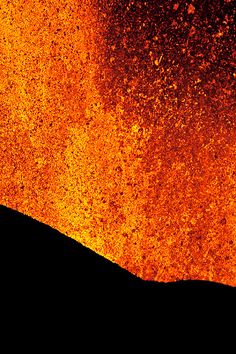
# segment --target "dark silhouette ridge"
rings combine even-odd
[[[161,295],[183,293],[183,292],[204,295],[206,291],[212,293],[229,293],[236,289],[229,286],[205,281],[182,281],[171,283],[160,283],[143,281],[117,265],[109,261],[75,241],[63,235],[50,227],[20,213],[0,205],[0,226],[1,248],[2,274],[1,278],[6,289],[10,287],[12,291],[19,295],[27,290],[40,292],[46,295],[52,293],[58,296],[65,292],[73,298],[84,295],[91,294],[97,295],[101,293],[111,294],[119,292],[127,295],[128,290],[136,293]]]

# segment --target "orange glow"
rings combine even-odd
[[[32,217],[53,227],[144,279],[168,282],[183,279],[209,280],[236,286],[236,257],[235,246],[236,224],[236,157],[235,68],[233,2],[216,0],[211,4],[199,0],[182,2],[174,1],[112,0],[68,0],[1,0],[0,8],[0,203]]]

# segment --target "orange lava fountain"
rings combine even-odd
[[[183,279],[209,280],[236,286],[236,173],[235,42],[234,5],[232,0],[201,1],[85,0],[0,0],[0,203],[32,217],[53,227],[144,279],[168,282]]]

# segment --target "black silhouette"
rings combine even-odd
[[[96,296],[100,294],[123,294],[127,296],[130,292],[134,294],[154,294],[159,297],[163,295],[185,293],[203,294],[207,291],[229,293],[235,288],[224,285],[203,281],[182,281],[174,283],[160,283],[143,281],[117,265],[109,261],[75,241],[63,235],[50,227],[20,213],[0,205],[0,221],[2,274],[1,279],[4,289],[10,289],[16,296],[29,292],[36,294],[42,293],[47,296],[61,296],[65,293],[70,296],[79,298],[88,294]]]

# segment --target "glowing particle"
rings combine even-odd
[[[219,32],[214,36],[217,38],[218,38],[222,37],[224,33],[223,32]]]
[[[173,9],[176,11],[179,7],[179,3],[175,3],[173,6]]]
[[[137,133],[139,131],[140,127],[136,124],[135,123],[132,127],[132,131],[135,133]]]
[[[188,14],[194,14],[195,10],[195,8],[191,3],[188,7]]]
[[[163,53],[158,60],[157,58],[154,62],[154,63],[156,66],[160,65],[160,64],[163,57]]]

